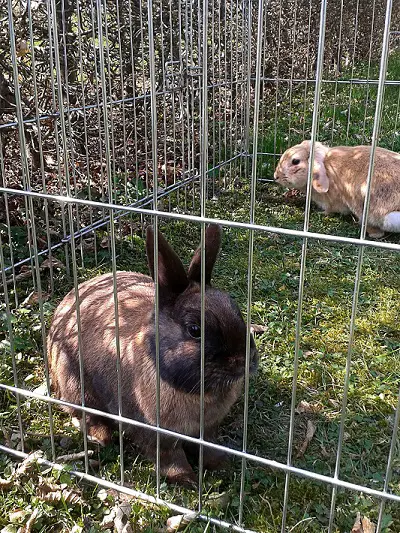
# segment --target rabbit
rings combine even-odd
[[[368,172],[371,146],[357,146],[351,147],[341,146],[330,148],[316,141],[314,153],[314,164],[312,174],[312,200],[327,213],[354,214],[361,224],[364,201],[366,194]],[[375,152],[374,171],[371,183],[367,230],[368,234],[374,238],[382,237],[385,231],[392,232],[400,232],[400,154],[378,147]],[[286,187],[306,191],[307,183],[309,158],[311,142],[306,140],[300,144],[290,148],[284,152],[275,170],[274,177],[277,182]]]
[[[187,272],[179,258],[162,234],[158,232],[159,340],[160,385],[160,426],[189,436],[200,437],[200,360],[201,252],[199,247],[194,254]],[[55,311],[48,335],[48,348],[50,375],[55,396],[67,402],[81,405],[79,349],[82,355],[83,365],[85,406],[111,413],[118,413],[117,364],[113,286],[113,275],[108,273],[82,283],[79,287],[79,302],[81,342],[78,346],[76,302],[73,290],[66,296]],[[121,384],[121,415],[156,426],[156,369],[154,258],[154,229],[149,225],[146,235],[146,247],[149,269],[153,278],[140,273],[120,271],[116,273],[119,321]],[[205,229],[205,290],[204,439],[214,440],[218,426],[241,394],[245,370],[246,338],[246,326],[238,306],[228,294],[210,285],[212,271],[220,248],[221,227],[212,223]],[[169,482],[193,486],[197,479],[187,459],[198,451],[198,446],[160,434],[160,472]],[[143,455],[154,462],[156,457],[156,432],[126,424],[125,433],[139,448]],[[86,414],[87,437],[105,446],[112,439],[112,419]],[[226,454],[204,446],[203,465],[208,469],[217,469],[226,464]],[[252,334],[250,340],[250,372],[255,373],[258,363],[258,355]],[[63,409],[79,419],[82,412],[64,405]]]

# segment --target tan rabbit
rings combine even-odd
[[[199,249],[195,252],[187,273],[179,257],[159,232],[158,280],[159,287],[160,423],[162,427],[191,436],[199,437],[200,411],[200,292],[201,254]],[[218,426],[241,394],[245,365],[246,343],[246,326],[238,307],[228,294],[210,286],[211,274],[220,247],[221,227],[211,224],[206,230],[205,281],[205,439],[213,439]],[[136,272],[117,272],[121,376],[122,416],[156,425],[156,356],[154,306],[154,283],[152,278]],[[79,285],[79,300],[81,343],[80,347],[83,363],[85,405],[110,413],[118,413],[118,403],[113,278],[112,274],[105,274]],[[48,337],[48,347],[52,384],[57,397],[81,405],[81,392],[75,291],[71,291],[56,309]],[[194,484],[196,477],[185,454],[197,454],[198,448],[185,442],[161,435],[161,472],[169,481],[184,484]],[[156,456],[156,432],[129,425],[126,429],[127,434],[148,458],[154,461]],[[86,415],[88,436],[104,445],[111,440],[112,421],[104,417]],[[218,468],[225,458],[222,454],[204,446],[204,468]],[[154,273],[154,232],[150,226],[147,230],[146,246],[150,273]],[[256,370],[258,357],[252,335],[250,341],[251,373]],[[80,418],[80,410],[64,408],[74,416]]]
[[[361,221],[366,190],[371,146],[358,146],[350,147],[342,146],[330,148],[316,141],[314,153],[314,165],[312,175],[312,200],[327,213],[354,214]],[[400,154],[381,148],[377,148],[375,154],[374,173],[372,179],[369,211],[368,216],[367,231],[370,236],[377,238],[383,236],[384,231],[393,232],[400,232]],[[277,182],[286,187],[306,191],[310,149],[311,142],[307,140],[300,144],[292,147],[285,151],[277,166],[274,177]]]

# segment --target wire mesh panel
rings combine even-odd
[[[192,531],[225,528],[241,531],[366,531],[374,522],[379,533],[400,530],[399,440],[400,384],[398,316],[399,242],[395,232],[374,241],[367,232],[379,146],[397,152],[400,92],[399,11],[397,2],[221,1],[20,1],[2,0],[0,16],[0,189],[1,341],[2,436],[0,461],[4,470],[4,491],[22,480],[4,500],[1,526],[17,523],[43,530],[97,530],[114,503],[114,489],[135,499],[126,516],[140,530],[154,531],[166,522],[165,507],[185,516],[181,524]],[[325,216],[313,205],[311,163],[303,193],[286,191],[272,181],[278,160],[287,147],[311,139],[309,161],[318,161],[318,141],[328,145],[370,145],[361,216]],[[36,471],[14,468],[11,458],[23,459],[34,450],[42,451]],[[109,490],[98,499],[89,483],[65,492],[60,480],[74,487],[71,475]],[[29,502],[31,514],[14,515],[22,500]],[[165,484],[165,478],[191,485],[191,489]],[[56,309],[69,290],[68,311]],[[82,505],[83,512],[70,508],[74,501]]]

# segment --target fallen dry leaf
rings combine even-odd
[[[313,404],[311,404],[305,400],[301,400],[295,410],[295,412],[299,414],[308,413],[314,413],[319,410],[317,405]]]
[[[263,325],[255,324],[251,324],[250,329],[251,333],[261,333],[267,331],[267,326]]]
[[[6,479],[0,478],[0,490],[6,490],[14,486],[14,481],[12,475],[10,478]]]
[[[188,513],[184,515],[178,515],[170,517],[167,521],[167,525],[166,532],[168,533],[172,533],[187,525],[197,519],[197,513],[193,512],[194,513]]]
[[[43,261],[40,268],[42,269],[51,268],[49,267],[58,268],[65,268],[65,265],[60,261],[54,257],[52,256],[51,258],[47,258],[47,259]]]
[[[23,301],[21,304],[22,307],[28,305],[39,303],[40,298],[39,297],[39,293],[35,291],[32,291]],[[48,300],[50,296],[48,293],[42,291],[41,296],[41,301],[43,302]]]
[[[211,494],[210,493],[205,502],[208,505],[212,508],[217,509],[226,508],[229,503],[231,498],[228,492],[224,492],[220,493],[215,492]]]
[[[26,474],[27,473],[35,467],[39,459],[43,458],[43,451],[39,450],[29,454],[17,468],[14,474],[14,478],[19,477]]]
[[[109,236],[107,235],[105,236],[104,236],[100,242],[100,246],[103,248],[108,248],[109,246]]]
[[[12,523],[21,523],[29,513],[30,512],[22,509],[18,509],[20,510],[13,511],[9,513],[9,521]]]
[[[367,517],[361,517],[361,513],[357,513],[356,521],[355,522],[353,528],[352,527],[351,533],[375,533],[376,528],[375,524],[370,521]]]
[[[131,513],[131,505],[127,502],[123,502],[116,507],[116,515],[114,521],[114,528],[117,533],[133,533],[133,530],[129,522],[129,518]]]
[[[112,529],[114,525],[114,522],[116,514],[115,508],[112,508],[109,513],[108,513],[104,516],[100,526],[103,529]]]
[[[316,427],[315,426],[311,420],[307,420],[307,429],[306,436],[303,442],[296,455],[297,459],[303,456],[316,431]]]
[[[330,456],[330,455],[326,449],[324,445],[320,445],[321,454],[326,458],[329,458]]]
[[[33,527],[37,516],[40,509],[36,508],[35,508],[30,517],[27,521],[25,525],[23,527],[19,528],[18,533],[31,533]]]
[[[58,502],[62,500],[73,505],[80,504],[82,503],[82,499],[79,493],[75,490],[71,489],[65,484],[58,485],[50,482],[43,478],[39,478],[39,483],[37,487],[36,493],[38,498],[44,501],[53,503]]]

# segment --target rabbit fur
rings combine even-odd
[[[84,382],[85,405],[110,413],[118,413],[118,384],[116,368],[117,363],[113,274],[104,274],[79,285],[80,346],[78,342],[78,326],[75,294],[73,290],[66,296],[55,311],[48,337],[49,366],[55,395],[62,400],[81,405],[79,349],[82,355]],[[159,334],[160,388],[160,426],[190,436],[198,437],[200,433],[200,338],[192,338],[199,334],[201,297],[200,292],[201,256],[200,248],[196,250],[187,273],[181,261],[161,233],[158,233]],[[220,248],[221,228],[216,225],[208,225],[205,236],[205,392],[204,401],[205,439],[214,440],[218,426],[241,394],[244,375],[246,347],[246,327],[239,308],[227,293],[210,286],[212,270]],[[154,304],[155,292],[153,279],[140,273],[118,271],[116,276],[119,322],[121,385],[121,416],[156,425],[155,314]],[[190,485],[197,480],[188,460],[187,456],[198,453],[198,447],[160,434],[160,459],[161,473],[171,482]],[[126,433],[146,457],[154,462],[156,457],[156,432],[127,424]],[[111,440],[112,420],[86,414],[86,428],[88,437],[104,445]],[[218,468],[225,460],[224,454],[204,446],[204,468]],[[146,248],[150,272],[154,276],[154,235],[152,227],[147,227]],[[250,371],[255,372],[257,365],[257,353],[252,335],[250,341]],[[65,410],[75,417],[81,418],[81,411],[64,406]]]
[[[341,146],[330,148],[316,141],[314,151],[314,163],[312,173],[312,200],[327,213],[354,214],[361,223],[367,186],[367,181],[371,146],[357,146],[351,147]],[[377,147],[375,152],[374,169],[371,184],[367,229],[369,236],[377,238],[383,236],[385,231],[400,232],[400,155],[391,151]],[[311,141],[307,140],[286,150],[282,156],[276,168],[274,177],[277,182],[286,187],[306,191]]]

